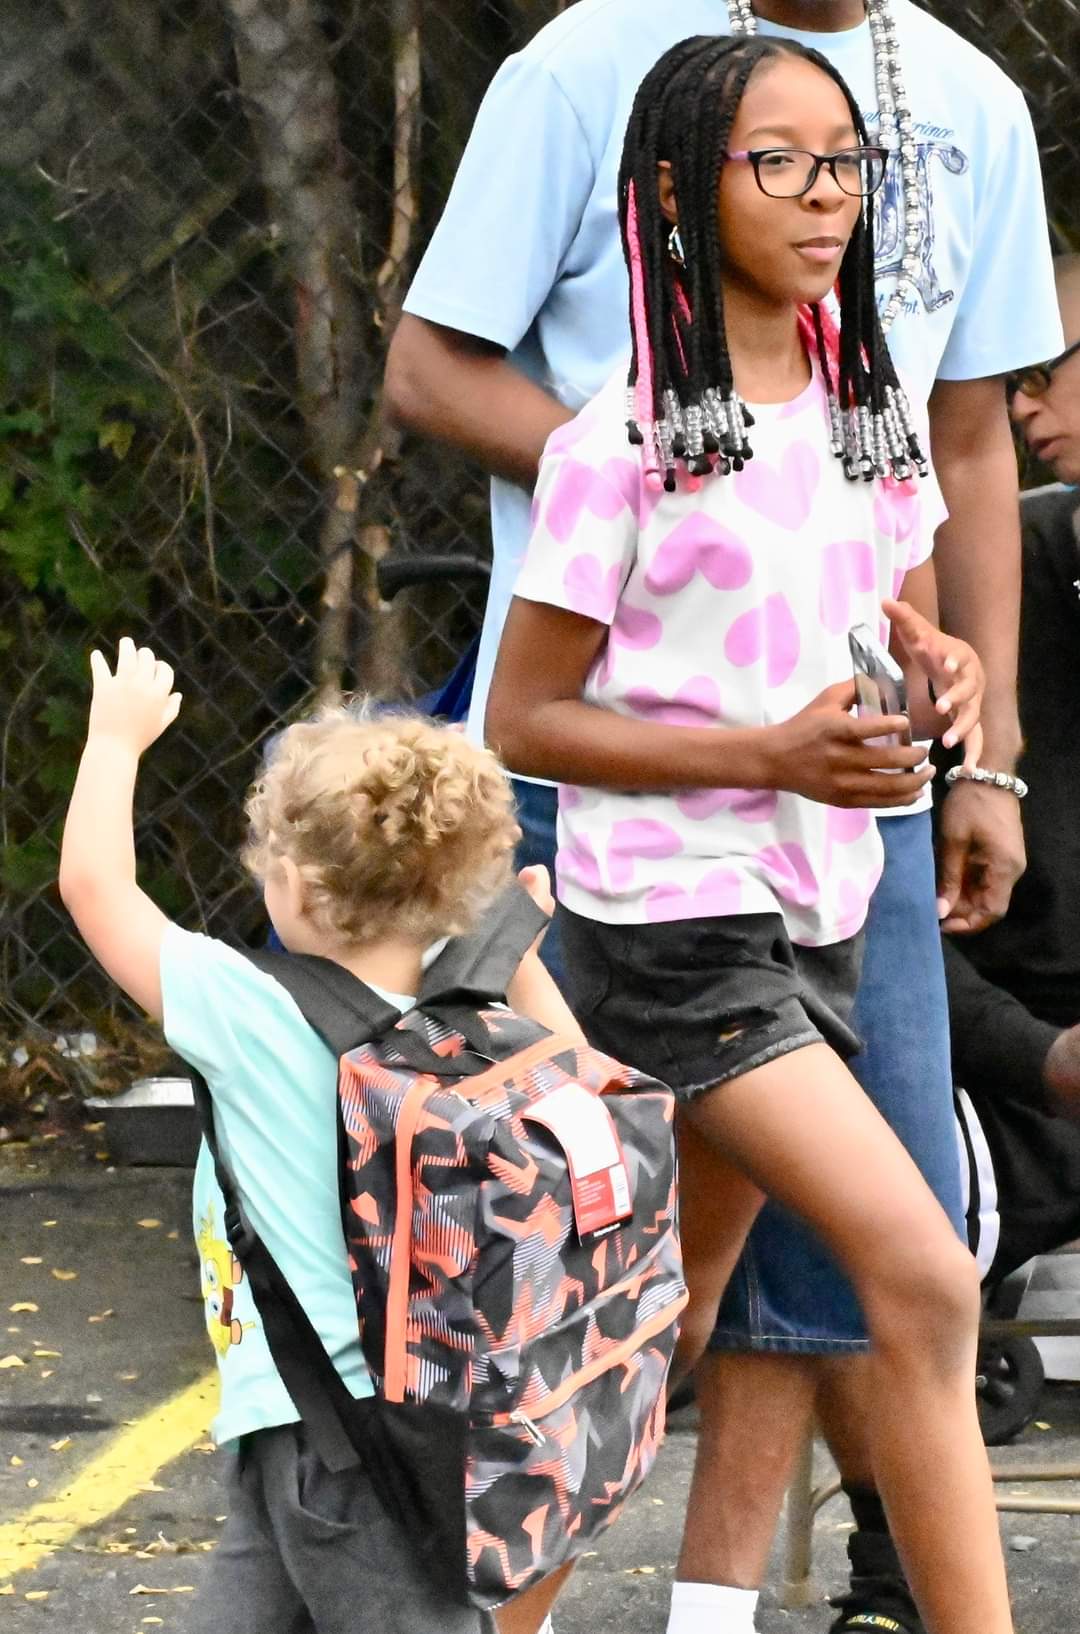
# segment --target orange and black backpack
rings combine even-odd
[[[588,1548],[648,1473],[663,1435],[666,1378],[686,1293],[677,1234],[673,1098],[664,1086],[573,1039],[560,1038],[506,1008],[506,984],[537,931],[539,911],[516,885],[473,936],[454,940],[428,970],[416,1007],[402,1016],[339,965],[306,956],[264,953],[248,955],[289,991],[307,1020],[338,1058],[342,1213],[363,1349],[376,1395],[356,1401],[343,1385],[299,1301],[250,1227],[238,1190],[216,1146],[209,1093],[196,1086],[204,1128],[226,1204],[226,1230],[232,1250],[245,1267],[276,1366],[325,1464],[336,1470],[361,1462],[448,1597],[490,1610]]]

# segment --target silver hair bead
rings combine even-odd
[[[857,409],[860,471],[865,481],[873,480],[874,472],[874,435],[870,408],[863,405]]]
[[[701,402],[692,402],[686,408],[684,418],[686,455],[688,459],[701,457],[704,452],[704,414]]]
[[[670,426],[673,450],[677,457],[684,452],[687,440],[685,420],[681,406],[674,391],[669,388],[663,394],[663,402],[666,423]]]
[[[830,447],[832,454],[840,459],[844,453],[844,437],[841,413],[838,400],[831,391],[828,396],[828,408],[830,424]]]
[[[884,478],[888,474],[889,466],[889,454],[885,429],[883,413],[879,412],[873,415],[872,427],[873,447],[873,456],[875,475],[879,478]]]

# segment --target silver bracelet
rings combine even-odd
[[[1021,801],[1028,793],[1028,785],[1023,779],[1003,772],[990,770],[979,767],[968,769],[962,766],[954,766],[945,773],[945,784],[952,787],[957,781],[970,781],[1000,788],[1015,795]]]

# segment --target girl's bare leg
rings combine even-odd
[[[689,1309],[682,1364],[691,1365],[707,1342],[716,1302],[752,1217],[754,1185],[803,1216],[831,1246],[856,1287],[870,1330],[874,1411],[870,1430],[874,1472],[916,1601],[930,1634],[1013,1634],[989,1467],[978,1424],[973,1386],[979,1309],[978,1271],[912,1161],[833,1051],[812,1044],[700,1095],[681,1111],[697,1138],[684,1143],[683,1233],[699,1294]],[[711,1149],[711,1172],[702,1163],[702,1147]],[[727,1204],[718,1194],[733,1188]]]
[[[761,1190],[721,1155],[705,1133],[680,1109],[677,1120],[679,1167],[679,1213],[684,1272],[690,1296],[680,1324],[680,1334],[670,1374],[669,1390],[682,1380],[704,1352],[715,1323],[720,1300],[754,1219],[765,1201]]]

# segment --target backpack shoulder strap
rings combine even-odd
[[[516,879],[492,904],[475,930],[467,935],[452,939],[427,970],[421,985],[419,1002],[425,1007],[441,1003],[451,998],[502,999],[522,957],[549,922],[548,915],[533,900]]]
[[[400,1020],[400,1012],[349,971],[333,961],[312,955],[242,949],[244,956],[257,968],[273,977],[291,996],[307,1022],[338,1059],[349,1051],[389,1030]]]

